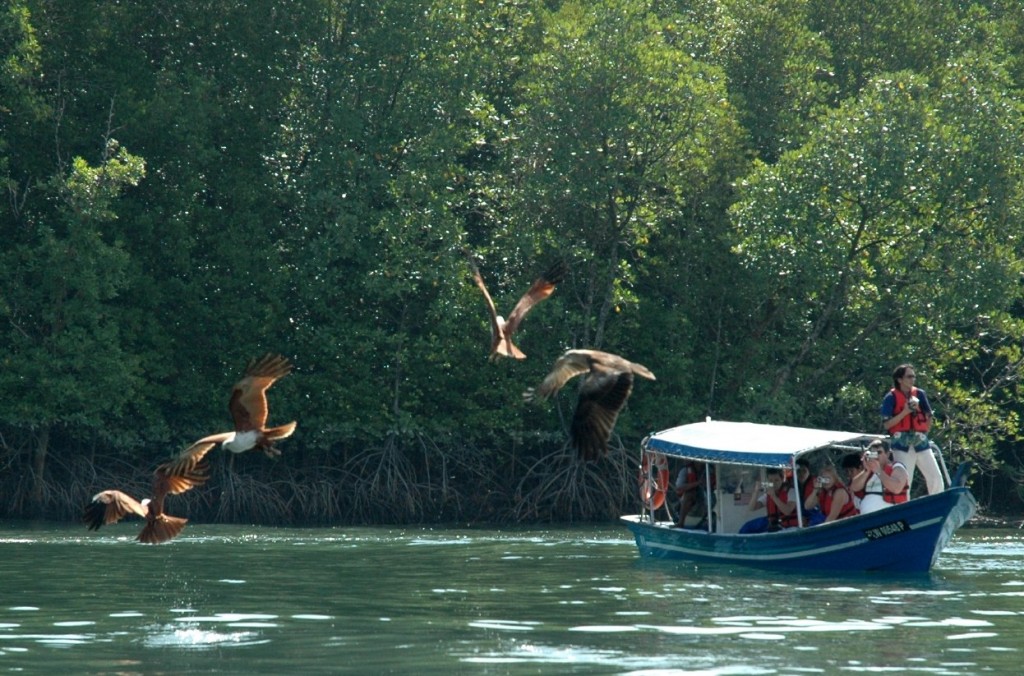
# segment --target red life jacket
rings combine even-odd
[[[891,504],[898,504],[907,502],[909,498],[909,484],[899,493],[893,493],[887,489],[883,488],[882,496],[885,501]],[[888,475],[891,476],[895,465],[890,464],[885,467],[883,471]],[[900,466],[906,469],[900,462]]]
[[[848,489],[842,486],[834,485],[829,488],[823,490],[820,497],[821,509],[827,518],[831,513],[833,499],[836,491],[840,489],[844,490],[847,494],[848,500],[842,508],[837,518],[841,519],[858,514],[859,512],[854,502],[853,497]]]
[[[913,412],[903,418],[894,425],[888,429],[889,433],[894,434],[899,432],[912,431],[926,433],[930,430],[930,416],[925,412],[919,408],[918,412]],[[891,391],[894,397],[893,416],[902,411],[906,404],[906,397],[899,388],[892,388]],[[911,387],[911,396],[918,397],[918,388]]]
[[[863,497],[868,494],[880,494],[885,502],[892,504],[898,504],[907,502],[909,498],[909,484],[899,493],[893,493],[882,484],[883,489],[880,493],[877,491],[858,491],[859,497]],[[890,464],[885,467],[883,471],[891,477],[895,464]],[[906,470],[905,466],[901,463],[896,463],[898,464]]]
[[[805,503],[807,499],[813,494],[816,489],[815,484],[815,479],[813,476],[809,476],[808,480],[801,484],[803,502]]]
[[[686,474],[683,483],[689,483],[702,482],[706,476],[706,466],[696,467],[692,464],[688,464],[685,468]],[[711,477],[711,490],[716,489],[717,479],[716,475],[714,471],[710,472]]]
[[[795,508],[791,514],[787,515],[782,512],[770,496],[766,496],[766,511],[768,520],[770,525],[775,524],[780,528],[790,528],[798,525],[797,509]],[[775,492],[780,502],[784,503],[788,503],[788,486],[784,486]]]
[[[809,476],[808,480],[801,484],[800,485],[801,490],[800,501],[798,507],[803,513],[805,526],[809,517],[809,513],[805,507],[808,498],[815,493],[817,489],[815,482],[815,477]]]

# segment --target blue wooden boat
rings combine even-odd
[[[620,517],[634,534],[641,556],[794,571],[863,571],[928,572],[957,529],[973,516],[978,505],[965,484],[967,465],[962,466],[941,493],[919,497],[876,511],[810,527],[790,528],[774,532],[739,534],[742,523],[758,514],[749,510],[751,490],[766,467],[789,469],[795,483],[797,459],[805,455],[813,465],[827,459],[835,463],[838,455],[860,452],[879,435],[711,420],[664,430],[645,439],[640,452],[705,462],[708,484],[717,488],[707,492],[702,524],[697,528],[674,528],[670,506],[675,497],[665,502],[668,520],[660,520],[649,502],[639,514]]]

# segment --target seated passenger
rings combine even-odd
[[[815,493],[815,478],[812,474],[809,461],[805,458],[799,458],[796,462],[797,477],[799,489],[798,501],[802,512],[803,526],[816,525],[825,521],[825,515],[817,502],[808,505],[808,501]]]
[[[705,464],[694,460],[687,460],[685,464],[679,471],[675,485],[675,491],[680,500],[680,515],[672,527],[677,528],[685,528],[686,519],[696,506],[698,513],[704,513],[706,518],[706,509],[708,496],[706,484],[708,479]],[[712,470],[712,490],[714,487],[714,474]],[[696,527],[706,527],[706,521]]]
[[[748,511],[756,511],[763,506],[766,510],[766,516],[754,518],[747,522],[740,528],[739,533],[744,534],[751,533],[772,532],[797,525],[796,500],[791,498],[789,488],[784,482],[783,472],[777,468],[769,468],[766,472],[766,480],[761,483],[761,490],[753,492],[748,507]]]
[[[888,441],[876,440],[870,444],[862,459],[864,469],[852,481],[850,487],[855,493],[861,494],[860,513],[867,514],[908,500],[909,486],[909,476],[905,466],[899,462],[892,462]]]
[[[855,504],[854,498],[840,478],[834,465],[829,462],[822,466],[816,481],[816,490],[808,500],[805,506],[809,509],[813,507],[820,507],[820,511],[824,514],[824,519],[818,523],[830,522],[858,514],[858,509]]]
[[[843,456],[841,462],[841,466],[845,476],[845,482],[852,497],[855,507],[859,510],[861,499],[863,496],[863,491],[857,491],[853,490],[854,479],[864,470],[862,462],[862,453],[850,453]]]

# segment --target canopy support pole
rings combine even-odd
[[[793,481],[793,486],[796,498],[796,510],[799,529],[804,527],[802,512],[803,510],[803,501],[799,484],[799,479],[795,455],[791,462],[791,470]]]

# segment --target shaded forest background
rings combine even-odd
[[[227,396],[248,360],[269,350],[289,356],[297,370],[270,390],[271,423],[299,422],[280,459],[214,454],[211,483],[173,500],[168,510],[197,520],[288,524],[607,520],[636,507],[637,446],[646,433],[710,417],[878,432],[878,406],[897,363],[912,362],[939,418],[933,435],[950,463],[975,460],[974,492],[989,511],[1020,511],[1023,328],[1024,5],[1017,0],[650,0],[381,0],[373,2],[330,0],[5,0],[0,13],[0,516],[74,519],[92,492],[113,486],[145,497],[152,467],[201,436],[228,429]],[[604,348],[650,367],[659,379],[637,383],[605,461],[576,462],[565,440],[573,387],[548,405],[527,406],[520,397],[570,347]],[[488,364],[486,307],[469,277],[462,249],[472,251],[498,305],[506,313],[536,274],[558,257],[570,263],[569,278],[525,320],[518,342],[528,359]]]

